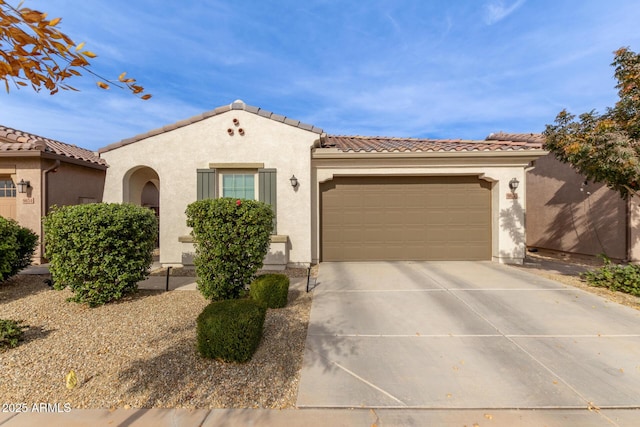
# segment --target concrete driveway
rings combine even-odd
[[[574,288],[510,267],[488,262],[374,262],[368,263],[321,263],[313,302],[297,403],[298,407],[340,407],[466,409],[577,409],[640,408],[640,312]]]

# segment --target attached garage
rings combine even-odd
[[[491,183],[474,176],[338,176],[320,184],[320,205],[321,261],[423,260],[491,260],[492,253]]]

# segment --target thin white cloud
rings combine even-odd
[[[506,4],[504,0],[494,0],[485,4],[484,7],[485,14],[484,15],[484,22],[488,25],[492,25],[504,19],[511,14],[521,6],[525,3],[525,0],[518,0],[514,2],[510,5]]]

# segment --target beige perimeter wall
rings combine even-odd
[[[535,168],[527,172],[527,197],[526,238],[527,246],[584,255],[593,255],[606,254],[609,258],[622,259],[626,258],[626,202],[616,193],[603,185],[590,182],[585,185],[585,178],[574,171],[569,165],[561,163],[550,154],[536,161]]]

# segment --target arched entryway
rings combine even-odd
[[[158,223],[160,226],[160,180],[158,174],[153,168],[146,166],[138,166],[128,171],[123,178],[123,202],[134,204],[150,208],[155,212],[158,219]],[[157,243],[159,247],[159,233]]]

